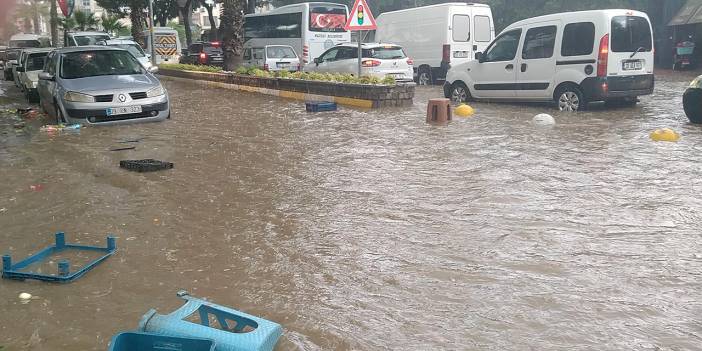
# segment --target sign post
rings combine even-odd
[[[373,30],[377,29],[376,22],[365,0],[355,0],[353,7],[345,25],[345,30],[358,31],[358,77],[361,78],[362,60],[362,38],[363,30]]]
[[[153,0],[149,0],[149,25],[150,29],[149,34],[149,43],[151,58],[151,62],[153,66],[156,66],[155,50],[154,48],[155,44],[154,35],[154,19],[153,4]]]

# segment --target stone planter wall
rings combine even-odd
[[[277,78],[264,78],[226,73],[214,73],[176,70],[168,69],[160,69],[159,76],[172,77],[217,83],[213,85],[249,91],[255,91],[271,95],[304,100],[318,101],[322,100],[333,101],[343,105],[372,108],[387,107],[399,107],[412,105],[415,89],[415,83],[406,83],[393,86],[350,84],[333,82],[311,81]]]

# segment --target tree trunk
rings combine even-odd
[[[246,13],[248,14],[252,14],[255,13],[256,7],[256,0],[248,0],[247,3],[247,9]]]
[[[208,13],[208,18],[210,25],[210,31],[208,36],[210,41],[216,41],[218,38],[218,30],[216,22],[214,17],[213,12],[214,5],[207,5],[205,2],[204,6],[206,9]]]
[[[221,26],[223,39],[224,59],[224,69],[228,71],[233,71],[241,62],[241,57],[244,41],[243,25],[244,23],[244,11],[246,8],[247,0],[224,0],[223,9],[223,13],[221,19]]]
[[[144,23],[145,17],[142,8],[138,8],[132,7],[130,13],[130,19],[132,24],[131,33],[135,41],[145,48],[146,44],[144,33]]]
[[[188,0],[184,8],[179,8],[180,13],[181,21],[184,25],[185,29],[186,40],[186,44],[189,48],[192,42],[192,32],[191,28],[192,16],[192,0]]]
[[[56,0],[50,0],[50,23],[51,39],[53,47],[58,47],[58,22]]]
[[[34,34],[41,34],[40,21],[39,8],[39,4],[37,0],[34,0],[33,18],[32,19],[33,24]]]

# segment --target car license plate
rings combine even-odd
[[[454,58],[468,58],[469,56],[469,52],[467,51],[455,51],[453,55]]]
[[[278,63],[275,65],[279,68],[287,68],[291,65],[288,63]]]
[[[142,107],[140,106],[128,106],[126,107],[119,107],[107,108],[106,111],[107,116],[120,115],[126,114],[141,113],[142,111]]]
[[[634,60],[630,61],[624,61],[623,64],[623,70],[627,71],[638,70],[642,70],[643,66],[643,62],[640,60]]]

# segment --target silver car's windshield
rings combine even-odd
[[[63,54],[60,74],[62,79],[72,79],[96,76],[111,75],[130,75],[143,73],[142,67],[134,57],[129,52],[125,51],[99,50],[101,51],[87,51],[75,52]]]
[[[128,51],[137,58],[140,58],[145,56],[144,52],[140,46],[133,44],[117,44],[113,46],[115,46],[120,48],[125,49]]]
[[[27,59],[25,71],[33,71],[42,70],[44,65],[45,59],[48,54],[49,53],[38,53],[36,54],[30,54],[28,58]]]

